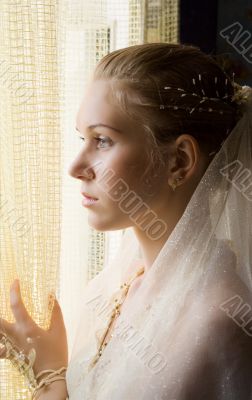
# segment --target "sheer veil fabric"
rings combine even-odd
[[[251,89],[247,87],[248,99],[242,106],[243,114],[233,130],[226,139],[205,172],[180,219],[135,293],[133,302],[129,302],[117,320],[113,335],[96,365],[91,370],[88,365],[98,350],[99,342],[108,324],[113,305],[112,301],[125,278],[142,265],[138,244],[131,227],[126,230],[116,257],[108,266],[87,285],[82,298],[83,307],[67,373],[69,400],[185,400],[194,399],[225,400],[252,400],[252,356],[243,357],[243,350],[247,352],[252,341],[252,179],[252,98]],[[241,340],[242,346],[235,344],[238,336]]]

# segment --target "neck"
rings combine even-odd
[[[142,257],[145,267],[145,271],[151,268],[155,260],[177,224],[182,216],[192,196],[208,165],[208,159],[203,155],[198,171],[184,184],[178,187],[172,194],[172,196],[168,196],[164,188],[164,193],[160,192],[158,199],[154,204],[151,204],[151,208],[155,213],[158,219],[164,222],[165,229],[163,234],[157,240],[153,240],[148,232],[148,230],[139,228],[139,226],[135,225],[133,227],[134,232],[139,244]]]
[[[170,235],[174,229],[179,220],[182,216],[187,205],[188,201],[185,201],[178,206],[175,201],[176,207],[169,207],[168,211],[166,206],[164,209],[159,209],[158,218],[162,220],[165,224],[165,228],[164,232],[161,237],[156,240],[147,234],[147,230],[141,229],[136,226],[133,227],[135,235],[139,243],[141,255],[142,257],[146,272],[150,269],[159,253],[168,239]]]

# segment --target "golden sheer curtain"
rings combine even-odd
[[[114,256],[123,231],[102,233],[95,231],[87,225],[87,211],[80,206],[80,183],[68,176],[67,169],[81,147],[75,131],[75,117],[88,79],[99,59],[112,50],[134,44],[153,41],[178,42],[178,0],[120,0],[0,0],[0,86],[0,261],[1,274],[0,287],[1,304],[0,316],[13,321],[9,305],[9,286],[15,277],[20,278],[23,299],[31,315],[42,327],[47,328],[51,313],[47,305],[49,291],[56,291],[62,308],[68,334],[70,354],[81,304],[81,295],[86,285]],[[30,399],[30,394],[23,379],[7,361],[0,360],[0,400]]]
[[[1,316],[12,322],[13,318],[9,305],[9,286],[16,276],[20,279],[22,295],[26,306],[34,319],[43,327],[47,328],[51,312],[47,305],[49,291],[55,291],[58,277],[60,254],[61,192],[61,139],[60,122],[61,106],[60,89],[62,85],[60,68],[63,55],[58,47],[58,37],[61,33],[60,11],[58,2],[54,0],[41,1],[37,0],[12,1],[0,0],[0,81],[1,85],[0,98],[1,113],[0,118],[0,216],[0,258],[1,278],[0,282]],[[25,383],[7,360],[0,360],[0,400],[13,400],[26,399],[30,397]]]

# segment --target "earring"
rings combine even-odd
[[[177,182],[182,179],[184,178],[182,177],[177,177],[179,178],[175,178],[174,183],[173,181],[170,185],[173,191],[175,191],[175,190],[177,186]]]

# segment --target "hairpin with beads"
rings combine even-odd
[[[175,110],[179,110],[179,109],[188,111],[190,115],[198,108],[198,112],[211,112],[209,113],[215,112],[219,114],[229,114],[233,112],[232,110],[214,109],[213,107],[209,107],[205,108],[199,106],[208,101],[218,102],[222,102],[229,97],[231,98],[226,91],[225,96],[221,97],[219,96],[219,92],[217,88],[218,78],[214,76],[214,83],[216,87],[216,93],[217,97],[208,97],[205,92],[202,86],[202,75],[199,73],[198,78],[199,84],[201,88],[202,95],[198,94],[199,93],[185,91],[184,89],[171,86],[166,86],[162,89],[167,90],[174,90],[182,92],[180,97],[191,96],[198,98],[201,101],[192,108],[188,107],[175,105],[163,105],[163,101],[159,108],[162,109],[169,108]],[[196,78],[192,78],[193,86],[197,87],[196,86]],[[160,90],[159,95],[161,98]],[[226,83],[228,82],[226,79]]]

